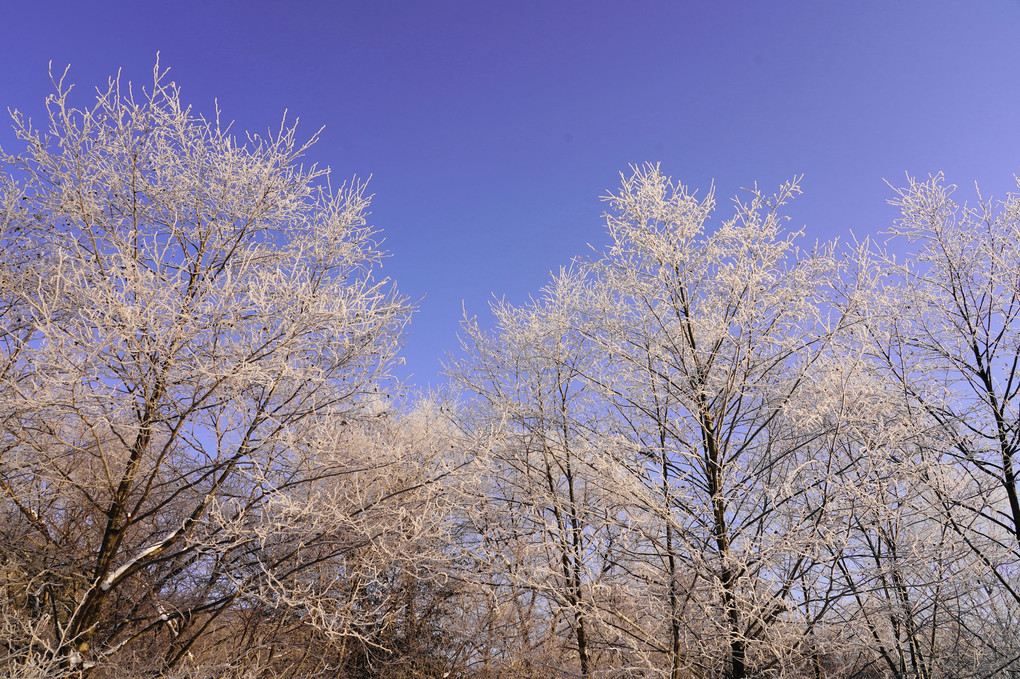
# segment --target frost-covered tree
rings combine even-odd
[[[785,230],[781,208],[800,191],[794,180],[772,196],[753,190],[747,202],[735,201],[735,215],[713,229],[707,225],[715,206],[712,191],[701,199],[674,183],[655,166],[645,166],[624,180],[621,190],[609,196],[608,228],[613,243],[597,267],[605,299],[598,314],[608,320],[592,331],[615,364],[599,381],[626,422],[630,439],[644,462],[630,464],[635,485],[645,496],[641,525],[654,545],[658,575],[668,601],[671,677],[724,665],[728,677],[737,678],[790,666],[792,653],[806,645],[797,637],[814,628],[824,607],[812,606],[828,534],[832,496],[838,487],[829,420],[824,415],[834,395],[825,376],[832,365],[831,338],[841,321],[826,297],[838,273],[830,246],[804,252],[795,245],[800,232]],[[681,648],[680,637],[697,639],[696,648]]]
[[[964,605],[948,602],[957,612],[955,623],[964,626],[978,668],[993,673],[1016,667],[1020,644],[1015,631],[1020,620],[1020,501],[1018,497],[1017,466],[1020,450],[1020,198],[1015,192],[998,202],[979,197],[976,206],[960,205],[953,198],[954,189],[939,174],[922,182],[911,179],[892,202],[901,209],[901,217],[890,230],[895,239],[888,247],[906,252],[899,257],[875,247],[862,248],[856,285],[868,298],[857,309],[874,371],[899,394],[903,420],[911,430],[911,445],[901,457],[914,471],[910,479],[924,501],[913,506],[914,516],[924,512],[952,545],[947,553],[963,548],[970,555],[953,568],[972,560],[966,578],[975,585]],[[953,649],[941,649],[944,659],[961,656]]]
[[[793,674],[812,658],[821,669],[822,635],[815,634],[845,585],[834,577],[835,554],[846,538],[838,529],[843,466],[839,426],[846,382],[831,377],[843,358],[835,355],[833,339],[843,320],[832,296],[839,273],[831,246],[804,253],[795,246],[799,232],[785,232],[781,208],[799,190],[793,182],[771,197],[757,191],[717,228],[708,228],[715,198],[698,199],[650,165],[636,170],[609,199],[608,227],[612,243],[603,257],[556,278],[541,302],[524,308],[496,305],[497,329],[492,335],[470,325],[468,358],[455,365],[457,378],[491,413],[474,427],[486,435],[484,449],[492,452],[498,496],[518,503],[504,510],[503,528],[533,515],[529,525],[545,531],[551,564],[562,563],[564,576],[554,591],[566,596],[576,581],[584,604],[573,628],[582,673],[651,672],[663,676]],[[601,649],[605,663],[586,665],[583,653]],[[539,568],[523,570],[532,589]],[[572,581],[569,566],[583,566]],[[576,515],[576,540],[568,528]]]
[[[502,301],[491,305],[498,326],[491,332],[483,331],[474,319],[464,322],[463,355],[449,362],[447,370],[466,396],[461,422],[470,432],[489,479],[479,489],[485,496],[472,517],[478,534],[477,552],[491,581],[493,598],[509,613],[527,608],[532,618],[514,642],[525,648],[563,645],[571,650],[561,657],[574,657],[575,672],[586,678],[596,674],[601,647],[593,638],[599,592],[609,572],[616,529],[611,497],[605,491],[600,473],[603,452],[599,443],[598,404],[588,378],[599,360],[596,350],[574,326],[573,312],[585,282],[577,271],[562,271],[539,299],[517,307]],[[549,671],[568,671],[556,655],[541,653]]]
[[[362,182],[333,188],[324,169],[299,164],[311,142],[299,143],[294,126],[241,140],[181,104],[178,89],[158,67],[148,88],[132,88],[115,79],[85,108],[75,108],[63,77],[55,82],[43,129],[15,111],[14,130],[26,150],[4,154],[0,186],[0,521],[4,673],[19,674],[34,666],[86,674],[170,673],[198,662],[228,635],[261,617],[260,631],[303,625],[330,643],[366,638],[366,618],[377,624],[380,568],[360,568],[391,528],[408,540],[421,525],[382,515],[406,487],[422,487],[422,470],[396,475],[385,445],[374,455],[351,432],[386,410],[383,385],[410,308],[389,283],[372,276],[380,254],[366,220],[369,197]]]

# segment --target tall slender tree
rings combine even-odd
[[[671,677],[680,677],[685,661],[678,642],[681,624],[680,577],[702,589],[696,598],[710,624],[698,632],[703,647],[720,649],[722,655],[699,662],[725,662],[727,676],[738,679],[763,670],[784,655],[771,645],[775,631],[796,607],[797,588],[820,564],[832,470],[826,432],[817,413],[823,380],[815,379],[830,353],[830,338],[840,319],[827,304],[826,292],[837,274],[830,246],[803,253],[794,244],[800,232],[784,232],[781,208],[800,191],[796,181],[785,184],[775,196],[752,190],[748,202],[735,202],[735,216],[709,232],[706,223],[715,206],[713,192],[700,199],[650,165],[625,178],[620,191],[608,196],[610,247],[596,268],[611,321],[591,333],[613,360],[614,368],[596,379],[623,417],[646,464],[635,469],[640,484],[653,496],[644,509],[658,525],[658,552],[669,597]]]
[[[474,320],[465,323],[465,355],[447,366],[452,377],[467,391],[485,423],[479,431],[485,435],[478,443],[493,476],[488,501],[491,516],[505,517],[484,527],[486,543],[493,549],[492,563],[508,562],[511,591],[516,587],[537,591],[569,629],[580,675],[587,678],[595,672],[596,645],[592,641],[594,590],[608,563],[606,550],[611,543],[612,530],[606,496],[600,492],[596,414],[587,377],[597,359],[585,337],[572,326],[572,313],[583,281],[575,271],[562,271],[541,299],[521,307],[498,302],[493,307],[498,329],[493,333],[482,331]]]
[[[859,307],[874,370],[900,394],[904,418],[912,424],[914,479],[937,522],[981,564],[980,574],[970,576],[988,589],[971,610],[997,613],[959,620],[983,639],[996,639],[980,654],[995,672],[1015,668],[1020,652],[1014,631],[1020,604],[1020,592],[1016,578],[1020,561],[1020,510],[1016,468],[1020,442],[1020,198],[1015,192],[998,202],[979,196],[974,206],[958,204],[953,197],[955,190],[938,174],[925,181],[910,180],[893,201],[902,214],[890,231],[895,240],[888,247],[907,251],[898,258],[884,249],[865,248],[860,259],[858,286],[870,294],[868,303]],[[989,628],[990,620],[1007,621],[1004,627]]]

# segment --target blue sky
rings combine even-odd
[[[39,116],[50,88],[46,64],[69,65],[81,95],[118,70],[137,83],[149,79],[156,52],[195,109],[211,113],[215,98],[235,129],[261,131],[276,125],[287,108],[309,134],[326,126],[311,159],[332,167],[337,178],[372,176],[373,220],[391,254],[382,270],[408,296],[421,300],[407,338],[403,375],[412,385],[438,384],[441,356],[455,348],[462,305],[484,319],[492,294],[521,302],[547,282],[550,271],[604,244],[601,195],[616,186],[629,164],[653,161],[678,180],[703,190],[714,180],[722,198],[756,182],[768,189],[799,173],[805,193],[790,212],[810,240],[880,232],[894,217],[884,179],[900,185],[906,171],[918,177],[941,171],[970,198],[974,181],[996,196],[1014,187],[1020,165],[1020,0],[856,2],[788,1],[588,2],[297,2],[227,1],[18,3],[0,0],[0,104]],[[8,127],[2,128],[0,145],[15,150]]]

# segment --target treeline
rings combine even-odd
[[[412,305],[371,271],[380,255],[366,217],[369,199],[362,184],[330,188],[323,169],[300,164],[307,147],[290,127],[242,142],[181,104],[175,87],[157,67],[150,87],[132,92],[114,80],[88,108],[74,108],[60,78],[41,131],[15,112],[14,130],[26,149],[0,155],[0,673],[10,677],[367,678],[726,677],[938,678],[1020,676],[1020,516],[1015,467],[1020,431],[1020,196],[959,206],[941,177],[910,183],[894,198],[902,213],[885,242],[807,245],[782,212],[800,190],[795,179],[772,194],[754,189],[718,212],[712,191],[700,197],[650,165],[634,168],[607,200],[608,248],[559,272],[537,298],[523,305],[493,304],[494,321],[465,320],[462,350],[447,361],[450,388],[399,413],[385,391]]]

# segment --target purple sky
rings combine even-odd
[[[326,126],[311,159],[330,166],[339,178],[372,175],[373,218],[391,255],[382,268],[410,298],[423,298],[407,338],[405,375],[413,385],[438,384],[441,355],[455,349],[462,305],[484,319],[492,293],[520,302],[547,282],[550,271],[604,243],[601,197],[632,162],[659,161],[668,174],[703,191],[714,178],[720,199],[756,182],[768,189],[802,172],[804,193],[790,212],[811,240],[880,232],[894,216],[884,178],[900,185],[905,172],[920,176],[943,170],[969,199],[976,179],[986,194],[1003,195],[1020,165],[1020,0],[876,1],[524,2],[302,2],[222,1],[135,2],[4,2],[0,9],[0,103],[40,117],[49,84],[46,64],[69,65],[80,96],[121,68],[128,79],[147,82],[157,50],[190,104],[209,114],[215,98],[237,131],[277,126],[285,108],[300,118],[307,133]],[[15,151],[8,127],[2,127],[0,145]]]

